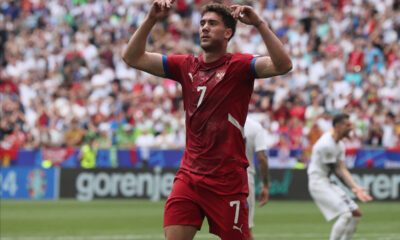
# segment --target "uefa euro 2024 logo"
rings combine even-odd
[[[27,187],[29,191],[29,195],[31,198],[38,199],[44,196],[46,191],[47,183],[45,177],[45,171],[41,169],[35,169],[30,172],[29,171],[28,178]]]

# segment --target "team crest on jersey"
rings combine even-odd
[[[216,72],[216,82],[218,82],[222,80],[225,75],[225,70],[220,70]]]

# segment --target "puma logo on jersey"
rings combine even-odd
[[[239,229],[239,227],[234,225],[233,228],[234,229],[239,230],[243,235],[242,231],[243,223],[240,227]]]

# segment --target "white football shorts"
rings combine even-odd
[[[311,196],[328,222],[343,213],[347,212],[351,212],[358,209],[358,205],[338,186],[335,184],[330,182],[329,179],[315,176],[309,176],[308,188]]]

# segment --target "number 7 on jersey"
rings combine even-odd
[[[201,91],[200,97],[198,102],[197,106],[198,108],[203,100],[206,90],[207,87],[205,86],[198,86],[197,89],[198,92]]]

